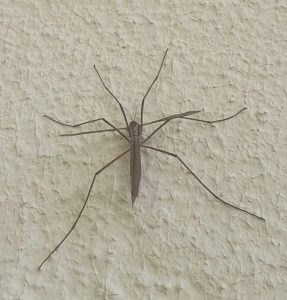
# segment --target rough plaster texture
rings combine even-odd
[[[272,299],[287,299],[287,207],[286,190],[287,134],[286,127],[287,105],[287,1],[90,1],[46,1],[42,0],[20,1],[0,1],[0,59],[1,125],[0,148],[1,155],[0,200],[0,299]],[[129,179],[129,157],[124,157],[98,177],[85,212],[73,233],[39,272],[37,266],[69,229],[81,207],[94,172],[126,148],[126,142],[115,134],[92,135],[59,139],[58,134],[75,131],[57,125],[41,117],[46,114],[66,122],[73,123],[104,116],[117,125],[123,124],[118,107],[104,90],[93,68],[95,62],[108,85],[132,115],[137,111],[140,100],[157,71],[166,47],[170,49],[160,77],[146,102],[145,119],[149,120],[191,109],[202,109],[201,118],[212,119],[229,115],[245,106],[249,109],[229,122],[210,125],[175,120],[150,140],[150,144],[179,154],[201,179],[226,200],[267,218],[266,224],[217,202],[172,158],[143,150],[143,173],[140,193],[135,206],[131,207]],[[82,129],[105,128],[100,123]]]

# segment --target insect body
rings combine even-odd
[[[81,123],[74,125],[63,123],[45,115],[45,117],[58,124],[70,127],[77,127],[94,122],[104,122],[111,128],[107,129],[81,132],[69,134],[63,134],[60,136],[75,136],[79,135],[100,133],[107,132],[115,132],[122,136],[129,144],[129,148],[108,163],[95,173],[91,183],[83,205],[75,221],[69,231],[60,242],[38,267],[39,270],[50,256],[59,248],[75,227],[83,212],[88,200],[95,181],[97,176],[109,166],[129,152],[130,152],[130,171],[131,193],[132,205],[134,203],[138,195],[141,178],[141,148],[145,148],[152,151],[156,151],[169,156],[176,158],[187,171],[211,194],[220,202],[228,206],[255,217],[260,220],[265,221],[265,219],[225,201],[215,194],[189,167],[177,154],[146,145],[146,142],[168,123],[175,119],[190,120],[207,124],[226,121],[234,117],[246,109],[245,107],[231,116],[223,119],[210,121],[191,117],[191,115],[200,113],[200,110],[190,111],[176,114],[146,123],[144,123],[143,116],[145,100],[150,90],[158,78],[161,70],[168,50],[166,50],[157,74],[144,96],[141,103],[141,117],[140,124],[133,120],[129,123],[125,112],[121,103],[107,87],[102,79],[95,65],[94,67],[104,87],[119,105],[126,126],[122,128],[118,128],[105,118],[100,118]],[[142,135],[143,127],[157,123],[162,123],[144,139],[142,139]]]
[[[141,178],[141,149],[140,149],[142,140],[140,126],[136,121],[132,121],[129,125],[131,135],[130,160],[130,171],[131,193],[132,203],[133,205],[138,195]]]

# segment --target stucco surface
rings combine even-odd
[[[287,5],[286,1],[67,1],[17,1],[0,1],[0,124],[1,128],[0,139],[0,289],[1,299],[203,299],[287,299],[287,190],[286,186],[287,140]],[[228,116],[244,107],[249,109],[230,121],[211,125],[185,121],[173,121],[154,136],[147,144],[178,154],[210,188],[225,200],[266,218],[265,223],[219,203],[173,158],[146,150],[142,151],[142,179],[140,193],[133,208],[130,200],[129,159],[127,155],[104,171],[97,179],[86,208],[77,226],[67,240],[38,272],[37,267],[70,228],[82,206],[94,172],[127,148],[127,142],[116,134],[58,137],[62,133],[105,128],[105,124],[91,124],[78,129],[68,129],[43,118],[43,113],[71,124],[104,116],[118,127],[124,124],[117,104],[104,89],[92,66],[96,64],[107,84],[132,116],[136,113],[139,121],[139,102],[156,74],[166,47],[169,51],[161,75],[146,100],[145,117],[147,121],[188,110],[202,109],[199,117],[210,120]],[[145,136],[155,127],[145,127]]]

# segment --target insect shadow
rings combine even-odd
[[[172,115],[146,123],[144,123],[144,108],[145,100],[150,91],[160,74],[168,50],[167,48],[164,55],[159,69],[157,74],[147,90],[141,102],[141,110],[140,123],[133,120],[129,123],[124,109],[121,103],[105,84],[96,66],[94,64],[94,68],[98,75],[101,82],[106,90],[118,104],[120,108],[125,124],[125,127],[118,128],[105,118],[100,118],[73,125],[67,124],[56,120],[46,115],[43,116],[56,123],[64,126],[76,128],[93,122],[104,122],[111,128],[107,129],[81,132],[69,134],[63,134],[59,136],[73,136],[107,132],[116,132],[126,140],[129,144],[129,148],[109,162],[95,173],[91,183],[83,205],[75,221],[70,229],[60,242],[43,261],[38,268],[39,270],[52,254],[59,248],[75,227],[83,212],[90,196],[91,191],[97,176],[108,167],[126,154],[130,152],[130,171],[131,193],[132,205],[133,205],[138,195],[141,178],[141,148],[145,148],[154,151],[159,152],[165,155],[171,156],[178,160],[182,165],[203,187],[219,201],[224,204],[235,209],[250,215],[262,221],[265,221],[265,219],[225,201],[218,196],[200,179],[178,155],[161,149],[146,145],[147,142],[162,128],[171,121],[177,119],[191,120],[208,124],[212,124],[228,120],[236,116],[245,110],[246,106],[234,114],[228,117],[211,121],[190,117],[201,112],[200,110],[189,111]],[[143,127],[156,123],[161,123],[155,130],[143,139],[142,132]]]

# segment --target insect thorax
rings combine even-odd
[[[135,121],[131,121],[129,125],[131,136],[140,136],[141,134],[141,128],[139,124]]]

